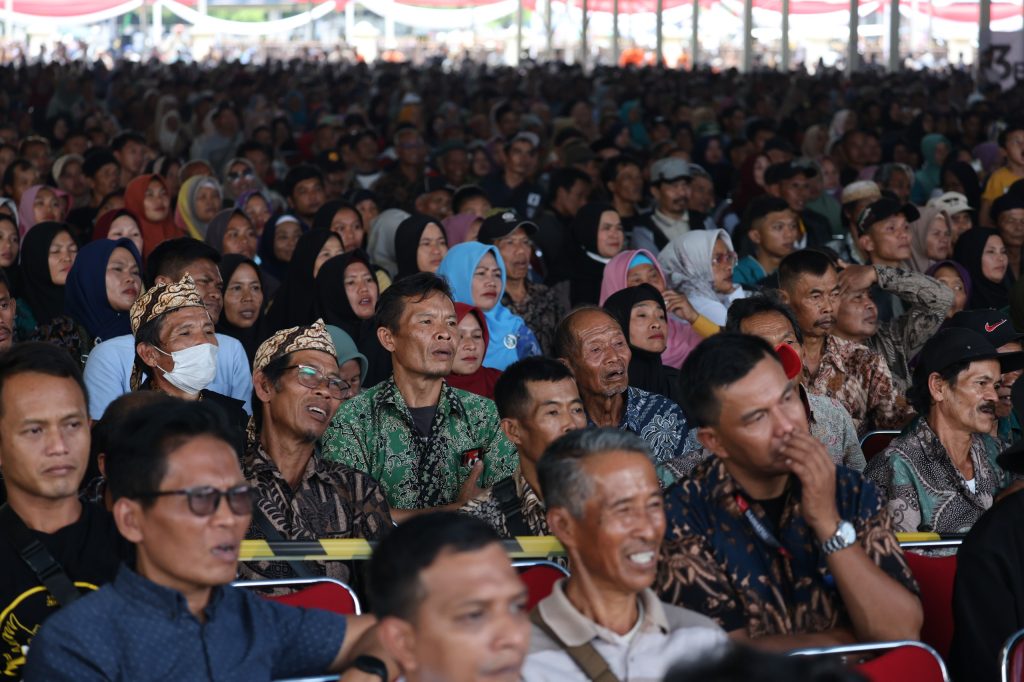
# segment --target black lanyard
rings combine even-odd
[[[770,547],[774,549],[782,556],[788,560],[792,559],[792,554],[781,543],[775,536],[761,521],[752,509],[744,496],[739,493],[735,493],[734,498],[737,505],[759,539]]]

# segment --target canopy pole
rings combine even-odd
[[[545,18],[544,22],[545,26],[546,50],[547,60],[554,60],[553,36],[554,32],[553,25],[553,7],[552,9],[553,0],[545,0]]]
[[[664,65],[663,42],[663,0],[657,0],[656,11],[656,61],[659,68]]]
[[[700,9],[699,0],[693,0],[692,7],[691,57],[691,70],[696,70],[698,64],[699,42],[699,23]]]
[[[782,26],[781,29],[781,68],[783,72],[788,73],[791,68],[791,62],[790,41],[789,37],[790,29],[790,0],[782,0],[781,13]]]
[[[354,37],[355,17],[355,0],[347,0],[344,10],[345,14],[345,41],[347,45],[351,45]]]
[[[395,24],[394,16],[395,10],[395,5],[393,1],[389,0],[387,3],[387,12],[385,16],[385,49],[396,49]]]
[[[520,63],[523,52],[523,34],[524,12],[524,7],[523,0],[518,0],[516,15],[516,55],[515,62],[517,65]]]
[[[858,15],[859,4],[858,0],[850,0],[849,36],[848,40],[847,61],[847,75],[851,75],[858,69],[858,46],[859,24],[859,13]]]
[[[620,12],[619,5],[619,0],[613,0],[612,24],[612,48],[613,62],[616,67],[619,63],[620,53],[620,45],[619,16]]]
[[[991,0],[980,0],[979,7],[978,43],[980,56],[984,56],[986,52],[991,46],[991,30],[990,26],[991,20]],[[979,58],[978,63],[980,64],[983,60]]]
[[[585,74],[588,69],[588,29],[589,13],[588,0],[582,0],[582,16],[581,27],[580,50],[580,63]]]
[[[161,0],[154,0],[152,7],[152,40],[154,48],[159,50],[162,40],[163,27],[162,18],[162,5]]]
[[[900,23],[899,0],[890,0],[889,7],[890,14],[889,21],[889,39],[888,70],[891,72],[899,71],[901,66],[900,47]]]
[[[742,68],[743,72],[748,73],[752,71],[753,55],[753,46],[752,25],[753,21],[752,4],[752,0],[744,0],[743,17],[743,39]]]

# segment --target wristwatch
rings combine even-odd
[[[351,667],[365,673],[378,675],[384,682],[388,682],[389,679],[387,666],[382,660],[376,657],[368,655],[359,655],[353,662]]]
[[[827,540],[821,546],[824,554],[827,556],[853,545],[856,541],[857,537],[856,531],[853,525],[849,521],[841,520],[838,526],[836,533]]]

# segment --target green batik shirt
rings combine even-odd
[[[456,502],[462,484],[467,480],[473,463],[480,458],[485,466],[479,484],[486,487],[513,474],[519,464],[516,450],[503,433],[494,403],[490,400],[444,384],[428,438],[422,438],[417,433],[412,416],[392,377],[341,405],[321,439],[323,456],[329,460],[339,461],[368,474],[380,483],[391,506],[398,509],[424,509]]]

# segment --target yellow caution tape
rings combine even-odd
[[[373,544],[363,539],[324,539],[316,541],[291,541],[269,542],[265,540],[243,540],[240,552],[240,561],[321,560],[367,560],[372,554]],[[564,556],[565,552],[560,542],[554,536],[520,536],[503,542],[507,552],[514,559],[543,558],[553,556]],[[899,542],[929,542],[947,539],[935,533],[897,533]]]

